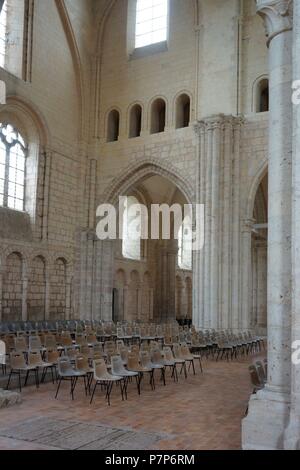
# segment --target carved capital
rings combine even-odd
[[[262,17],[264,21],[266,31],[267,41],[267,45],[269,45],[272,39],[278,35],[284,32],[292,30],[293,26],[293,0],[257,0],[257,11],[258,15]]]
[[[231,115],[218,114],[218,115],[211,116],[203,119],[204,120],[198,121],[194,126],[194,130],[199,137],[208,131],[218,129],[222,130],[226,128],[232,128],[230,129],[240,128],[244,122],[244,118],[241,116],[236,117]]]

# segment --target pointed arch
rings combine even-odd
[[[163,163],[159,160],[153,158],[151,159],[146,159],[137,163],[131,164],[127,169],[123,169],[118,177],[113,180],[107,193],[106,192],[105,202],[115,205],[117,204],[119,195],[127,194],[136,183],[155,175],[159,175],[174,183],[174,185],[180,190],[191,205],[195,200],[195,196],[194,191],[189,181],[182,176],[179,171],[170,164]]]

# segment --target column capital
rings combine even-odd
[[[242,222],[242,232],[245,233],[251,233],[253,229],[253,226],[255,222],[255,219],[248,218],[250,219],[243,219]]]
[[[229,127],[233,129],[240,126],[244,123],[244,118],[241,116],[226,115],[222,114],[218,114],[216,115],[209,116],[198,121],[194,125],[194,130],[196,134],[200,136],[204,134],[206,131],[211,130],[228,128]]]
[[[257,0],[257,14],[263,18],[265,26],[268,46],[273,38],[282,33],[287,31],[291,31],[293,27],[293,0]]]

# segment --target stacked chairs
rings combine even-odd
[[[249,370],[251,382],[253,387],[253,392],[254,394],[258,391],[264,388],[265,385],[267,380],[267,360],[265,359],[263,364],[261,361],[256,361],[256,363],[249,366]]]

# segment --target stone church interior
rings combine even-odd
[[[300,450],[300,230],[300,109],[299,104],[300,56],[300,1],[287,0],[0,0],[0,450],[157,450]],[[132,236],[132,207],[147,208],[149,227],[154,225],[153,207],[203,207],[203,246],[195,250],[191,238],[192,229],[199,225],[193,214],[177,226],[171,216],[170,236],[165,238],[159,218],[157,237]],[[100,211],[113,208],[122,237],[98,237]],[[126,210],[120,211],[119,200],[126,197]]]

